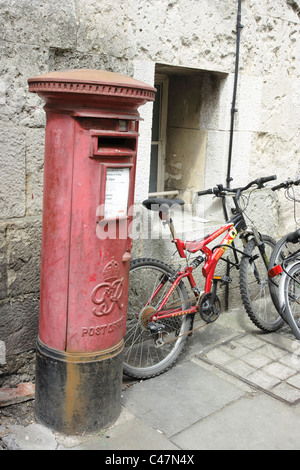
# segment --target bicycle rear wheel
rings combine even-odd
[[[288,234],[279,240],[274,249],[270,258],[269,270],[273,267],[283,263],[283,261],[294,253],[299,249],[299,243],[295,245],[295,244],[287,241]],[[284,312],[281,311],[279,299],[279,285],[281,274],[272,279],[269,279],[269,283],[270,293],[274,304],[276,308],[279,313],[283,318],[285,320]]]
[[[160,327],[162,325],[161,333],[152,333],[147,327],[151,317],[172,285],[170,278],[175,272],[163,262],[151,259],[138,259],[131,262],[129,277],[129,291],[127,317],[127,327],[125,339],[123,370],[126,375],[138,378],[149,378],[161,374],[172,366],[176,361],[181,353],[186,342],[191,327],[192,315],[182,315],[171,318],[159,320]],[[163,310],[187,309],[189,305],[187,291],[182,282],[174,289]],[[163,284],[162,288],[149,303],[149,301],[158,287]]]
[[[280,305],[283,310],[284,308],[284,316],[291,329],[295,336],[299,341],[300,337],[300,263],[299,261],[286,268],[287,273],[282,274],[280,281],[279,292]]]
[[[254,238],[247,243],[244,251],[245,255],[242,258],[240,266],[240,289],[243,303],[249,317],[254,324],[263,331],[268,332],[273,332],[278,330],[285,323],[273,303],[270,293],[269,286],[269,280],[268,271],[261,254],[256,244]],[[261,239],[265,245],[265,252],[269,260],[277,241],[266,235],[261,235]]]

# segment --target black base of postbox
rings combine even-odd
[[[36,363],[35,406],[35,417],[38,422],[53,430],[70,435],[98,431],[115,422],[121,411],[121,392],[123,361],[123,341],[111,349],[95,353],[70,353],[58,351],[48,347],[37,339]]]

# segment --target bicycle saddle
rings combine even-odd
[[[287,237],[286,241],[295,244],[299,241],[300,237],[300,229],[297,230],[297,231],[290,233]]]
[[[149,210],[153,210],[154,211],[167,213],[171,207],[178,205],[184,205],[185,203],[182,199],[176,198],[177,199],[157,198],[150,198],[146,200],[144,200],[142,204]]]

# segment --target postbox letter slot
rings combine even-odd
[[[136,144],[136,139],[123,137],[121,138],[117,137],[113,137],[99,136],[98,139],[97,151],[97,155],[116,156],[131,156],[135,152]]]

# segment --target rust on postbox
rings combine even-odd
[[[134,193],[139,125],[139,107],[155,98],[155,88],[133,78],[106,71],[80,69],[47,73],[28,80],[30,91],[38,94],[45,102],[46,121],[42,247],[39,333],[37,343],[36,398],[36,418],[48,426],[59,431],[72,432],[93,430],[112,422],[119,413],[123,343],[125,333],[131,242],[129,228],[131,224]]]

